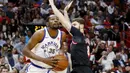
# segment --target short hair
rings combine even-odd
[[[75,18],[71,20],[73,21],[72,22],[76,21],[80,23],[81,24],[85,24],[85,22],[83,18]]]
[[[51,16],[54,16],[54,14],[52,14],[48,16],[46,20],[48,22]]]

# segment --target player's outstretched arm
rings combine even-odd
[[[71,22],[66,19],[62,13],[58,10],[54,4],[54,0],[49,0],[49,2],[52,8],[54,13],[59,19],[65,29],[70,32],[71,26]]]
[[[67,12],[70,8],[73,2],[73,0],[69,3],[68,4],[64,9],[64,16],[69,22],[70,20],[68,14],[68,12]]]

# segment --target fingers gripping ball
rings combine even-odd
[[[62,55],[56,55],[54,58],[59,60],[57,64],[53,69],[57,71],[61,71],[65,70],[68,66],[69,62],[68,64],[68,60],[66,56]]]

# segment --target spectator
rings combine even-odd
[[[116,56],[113,50],[113,46],[111,45],[109,45],[107,49],[107,54],[108,52],[107,59],[108,60],[111,62],[116,58]]]
[[[125,67],[125,63],[123,59],[122,61],[121,55],[122,54],[118,53],[116,54],[116,58],[113,60],[114,68],[117,68],[116,72],[117,71],[121,71],[119,72],[123,73],[123,68]]]
[[[127,49],[121,49],[121,55],[120,55],[122,60],[126,63],[127,61],[128,63],[128,57],[127,52],[126,54]]]
[[[8,73],[9,71],[9,69],[4,66],[1,71],[1,73]]]
[[[25,43],[27,44],[32,35],[32,33],[29,29],[27,32],[27,35],[25,37]]]
[[[107,58],[108,54],[107,51],[103,51],[102,53],[102,57],[98,60],[99,64],[100,62],[103,69],[102,70],[102,71],[106,71],[107,72],[113,68],[113,62],[108,59]]]
[[[7,43],[6,42],[4,39],[4,35],[1,31],[0,34],[0,46],[4,46],[2,45]]]
[[[16,31],[14,36],[12,38],[12,45],[15,46],[15,44],[19,43],[20,41],[20,35],[18,31]]]
[[[111,2],[111,3],[108,7],[107,9],[109,14],[112,15],[113,14],[115,9],[114,4],[114,2]]]
[[[15,18],[14,17],[14,13],[11,11],[12,7],[10,6],[7,7],[6,16],[10,18],[9,19]]]
[[[7,56],[8,45],[6,44],[4,44],[1,51],[2,55],[3,56]]]
[[[37,14],[35,19],[34,19],[32,23],[35,25],[46,25],[46,23],[44,19],[42,18],[41,17],[39,14]]]
[[[24,61],[24,57],[22,55],[18,55],[18,58],[19,62],[15,64],[15,67],[14,65],[13,70],[17,73],[19,73],[23,68],[25,66]]]
[[[25,43],[25,36],[21,36],[20,41],[19,43],[15,44],[14,49],[16,49],[18,53],[19,54],[23,55],[22,52],[22,51],[26,44]]]
[[[48,5],[46,1],[45,3],[46,0],[41,4],[40,9],[40,13],[41,13],[43,18],[46,19],[49,13],[49,5]]]
[[[4,56],[6,64],[7,62],[12,68],[15,64],[15,60],[13,56],[12,51],[13,48],[8,47],[7,50],[7,54],[8,55]]]

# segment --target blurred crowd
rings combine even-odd
[[[75,0],[68,13],[71,20],[74,18],[79,17],[83,18],[85,20],[84,27],[85,34],[86,38],[86,43],[88,46],[88,53],[90,60],[93,73],[129,73],[130,71],[130,20],[130,0]],[[42,26],[46,26],[47,21],[46,23],[47,18],[50,14],[54,14],[49,4],[48,0],[0,0],[0,73],[24,73],[29,61],[27,60],[26,59],[22,53],[22,50],[24,47],[28,42],[33,33],[34,33],[30,27],[31,26],[41,25]],[[55,0],[55,3],[58,8],[61,12],[63,11],[66,4],[71,1],[69,0]],[[68,48],[69,46],[71,41],[71,37],[66,30],[62,28],[61,30],[65,31],[68,35],[67,38]]]

